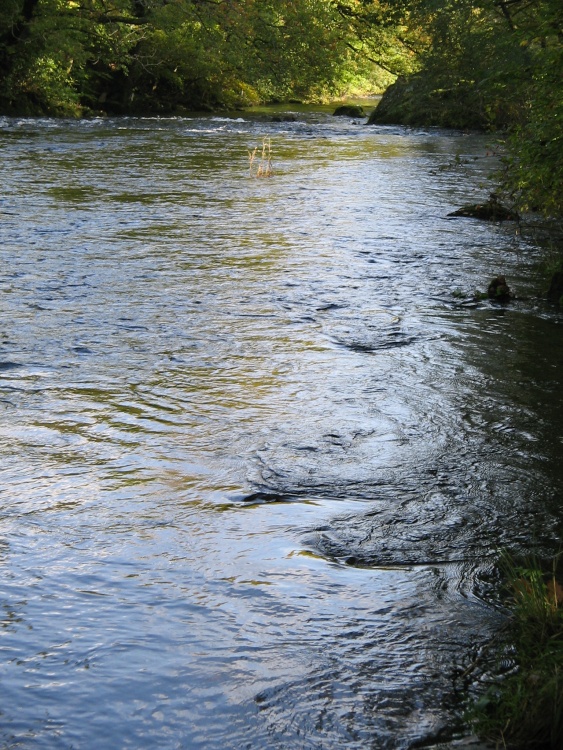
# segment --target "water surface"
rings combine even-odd
[[[460,133],[366,126],[321,112],[296,112],[296,122],[272,122],[268,116],[95,120],[87,122],[0,119],[0,155],[5,169],[0,206],[0,483],[1,661],[0,741],[5,748],[285,748],[401,750],[448,734],[456,718],[456,677],[503,621],[486,584],[499,549],[556,548],[561,534],[562,317],[539,301],[536,269],[543,249],[513,226],[445,218],[457,206],[486,196],[491,161],[484,138]],[[496,274],[504,272],[519,299],[505,307],[470,300]],[[270,136],[276,173],[269,179],[249,178],[247,153]]]

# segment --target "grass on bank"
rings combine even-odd
[[[511,617],[492,683],[483,696],[472,706],[468,717],[479,737],[494,743],[497,748],[520,750],[561,750],[563,746],[563,557],[559,554],[545,565],[535,558],[519,562],[505,556],[502,565],[506,576],[508,601]]]

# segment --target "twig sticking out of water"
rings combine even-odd
[[[249,177],[269,177],[273,176],[272,160],[271,153],[271,139],[268,137],[263,137],[262,146],[259,163],[255,164],[259,150],[259,146],[256,146],[253,151],[249,151]]]

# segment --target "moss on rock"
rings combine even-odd
[[[476,101],[476,96],[472,83],[461,81],[448,88],[437,88],[430,78],[421,73],[406,77],[401,77],[385,91],[380,102],[369,118],[368,124],[399,124],[413,126],[436,126],[461,129],[485,129],[488,125],[488,118]]]

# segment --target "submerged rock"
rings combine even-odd
[[[358,105],[343,105],[338,107],[337,108],[332,115],[337,116],[344,116],[353,118],[358,117],[362,118],[366,116],[364,109]]]
[[[503,275],[499,275],[490,282],[487,292],[489,299],[504,303],[509,301],[512,299],[513,295]]]
[[[455,211],[448,214],[448,217],[462,217],[475,218],[490,221],[519,221],[520,217],[516,212],[502,205],[495,194],[491,193],[489,200],[483,203],[466,205]]]

